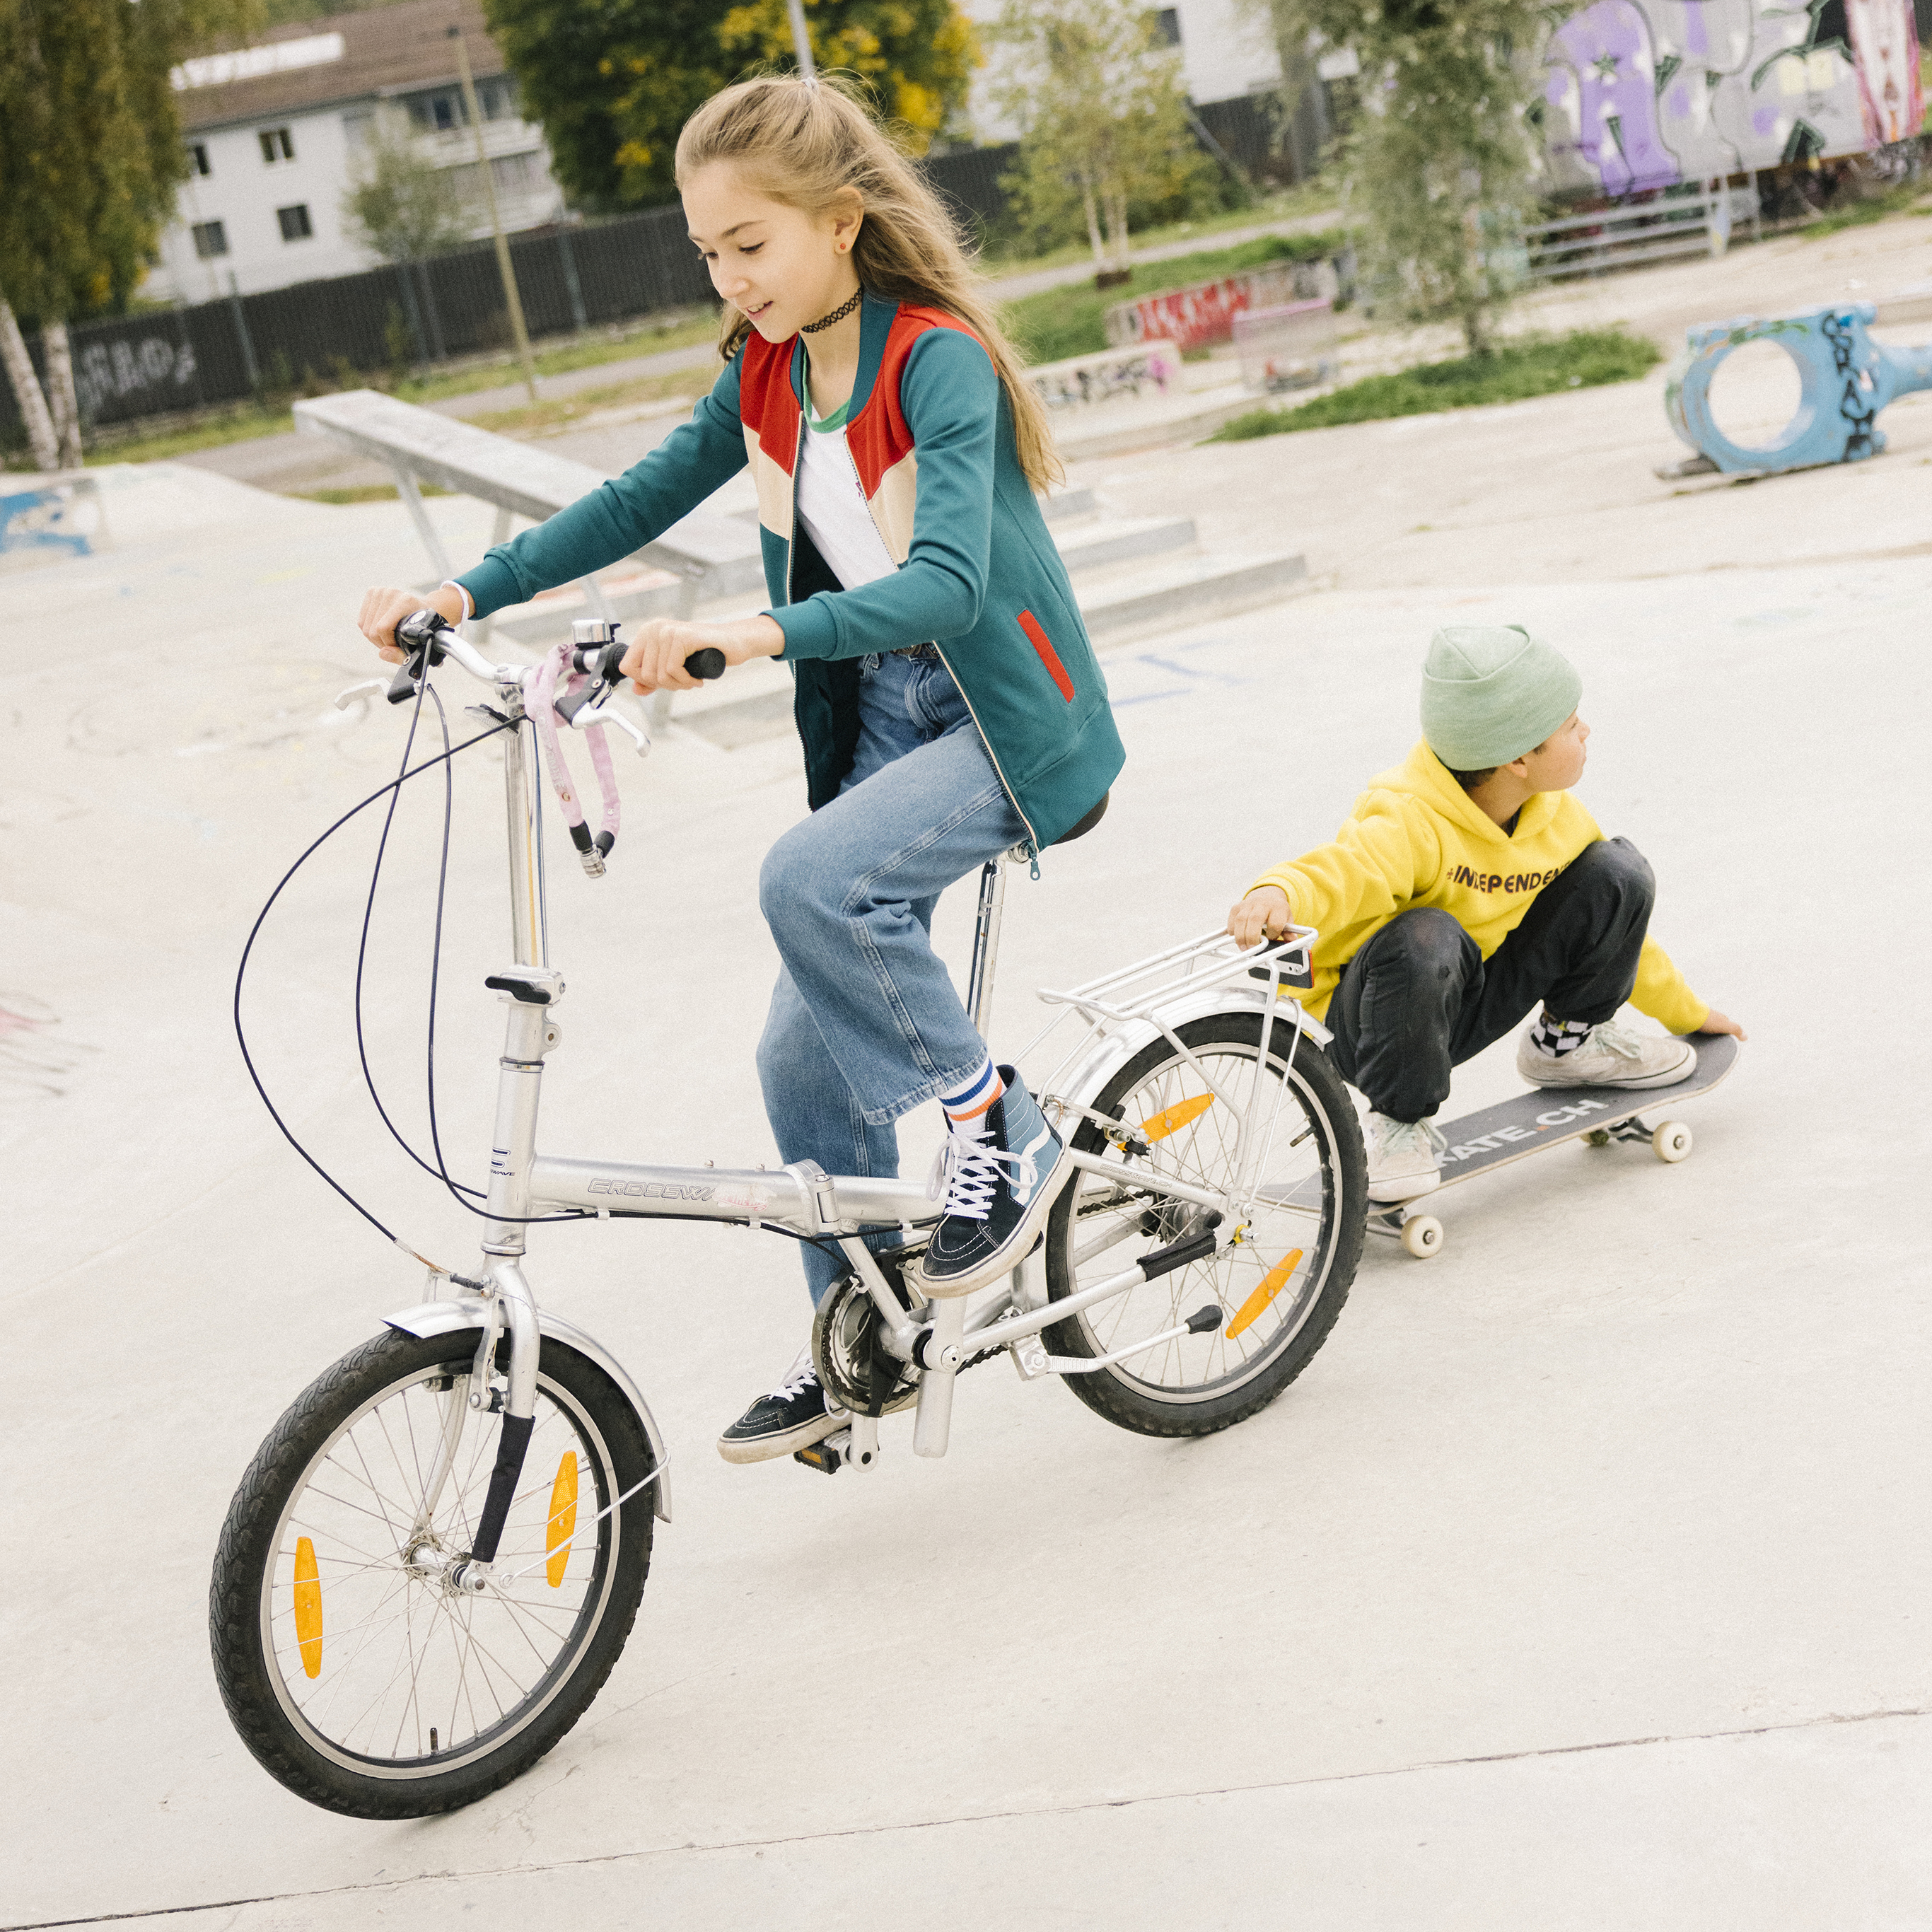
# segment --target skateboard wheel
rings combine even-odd
[[[1410,1216],[1403,1223],[1400,1235],[1401,1244],[1407,1252],[1417,1258],[1427,1258],[1440,1252],[1445,1236],[1442,1222],[1432,1215]]]
[[[1694,1142],[1690,1128],[1681,1122],[1667,1121],[1660,1124],[1653,1132],[1651,1138],[1654,1151],[1659,1160],[1673,1164],[1685,1159],[1691,1150]]]

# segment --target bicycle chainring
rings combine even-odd
[[[880,1344],[881,1321],[879,1312],[864,1283],[849,1276],[833,1285],[819,1305],[812,1327],[812,1350],[814,1366],[828,1396],[842,1406],[862,1414],[882,1409],[911,1391],[918,1380],[918,1370],[888,1353]]]

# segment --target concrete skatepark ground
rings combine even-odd
[[[1658,868],[1657,930],[1700,989],[1751,1030],[1738,1072],[1691,1109],[1691,1160],[1571,1147],[1445,1196],[1446,1250],[1426,1264],[1372,1244],[1336,1330],[1300,1381],[1255,1421],[1192,1444],[1141,1440],[994,1365],[962,1384],[950,1456],[925,1464],[891,1423],[881,1469],[830,1484],[789,1463],[728,1469],[710,1440],[797,1346],[805,1305],[784,1243],[680,1227],[560,1230],[532,1245],[538,1294],[616,1349],[670,1436],[674,1503],[631,1646],[585,1720],[521,1782],[454,1818],[379,1826],[326,1816],[270,1783],[230,1730],[208,1667],[205,1592],[220,1516],[254,1446],[304,1383],[421,1290],[421,1275],[338,1207],[274,1134],[239,1067],[226,1016],[235,958],[257,906],[301,844],[394,767],[398,716],[329,704],[370,668],[348,621],[362,586],[422,574],[398,507],[296,504],[182,468],[110,475],[112,551],[0,575],[10,688],[0,815],[10,831],[1,1006],[34,1021],[2,1042],[13,1417],[5,1540],[21,1576],[0,1611],[12,1740],[0,1922],[334,1928],[460,1912],[470,1924],[1307,1927],[1911,1928],[1932,1915],[1922,1198],[1928,1137],[1908,1075],[1922,1066],[1928,398],[1888,412],[1888,454],[1856,468],[1674,496],[1651,469],[1674,458],[1654,381],[1527,405],[1092,466],[1075,481],[1302,542],[1324,590],[1266,610],[1121,646],[1106,658],[1131,758],[1106,826],[1010,892],[995,1043],[1030,1034],[1030,994],[1210,926],[1262,864],[1329,835],[1360,784],[1412,740],[1415,668],[1430,628],[1449,617],[1522,620],[1574,653],[1595,734],[1582,796]],[[554,873],[555,952],[570,982],[544,1137],[558,1148],[684,1160],[769,1158],[750,1060],[773,958],[754,906],[757,860],[802,805],[795,747],[671,736],[625,780],[626,828],[606,882]],[[460,1258],[470,1231],[372,1132],[345,1023],[368,848],[325,854],[266,937],[248,1012],[266,1075],[299,1130],[430,1253]],[[462,765],[442,1026],[444,1122],[459,1166],[475,1166],[498,1020],[479,979],[502,957],[498,774],[476,753]],[[373,1054],[416,1124],[436,801],[404,808],[375,959]],[[1460,1071],[1453,1112],[1514,1090],[1506,1045]],[[489,512],[451,499],[430,506],[458,554],[482,541]],[[954,893],[941,936],[962,959],[968,906]]]

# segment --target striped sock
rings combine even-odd
[[[1003,1096],[1005,1086],[988,1058],[956,1091],[939,1096],[952,1131],[983,1138],[987,1130],[987,1118],[991,1106]]]

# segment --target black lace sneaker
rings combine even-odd
[[[1012,1067],[998,1069],[1006,1090],[986,1112],[985,1136],[950,1132],[934,1167],[929,1192],[944,1200],[944,1215],[923,1256],[908,1272],[920,1292],[928,1297],[952,1298],[968,1294],[1012,1270],[1035,1246],[1055,1198],[1076,1170],[1063,1156],[1062,1146]]]
[[[846,1412],[829,1404],[814,1369],[808,1346],[801,1352],[780,1385],[756,1402],[719,1437],[717,1447],[722,1456],[730,1463],[747,1463],[784,1456],[832,1435],[850,1420]]]

